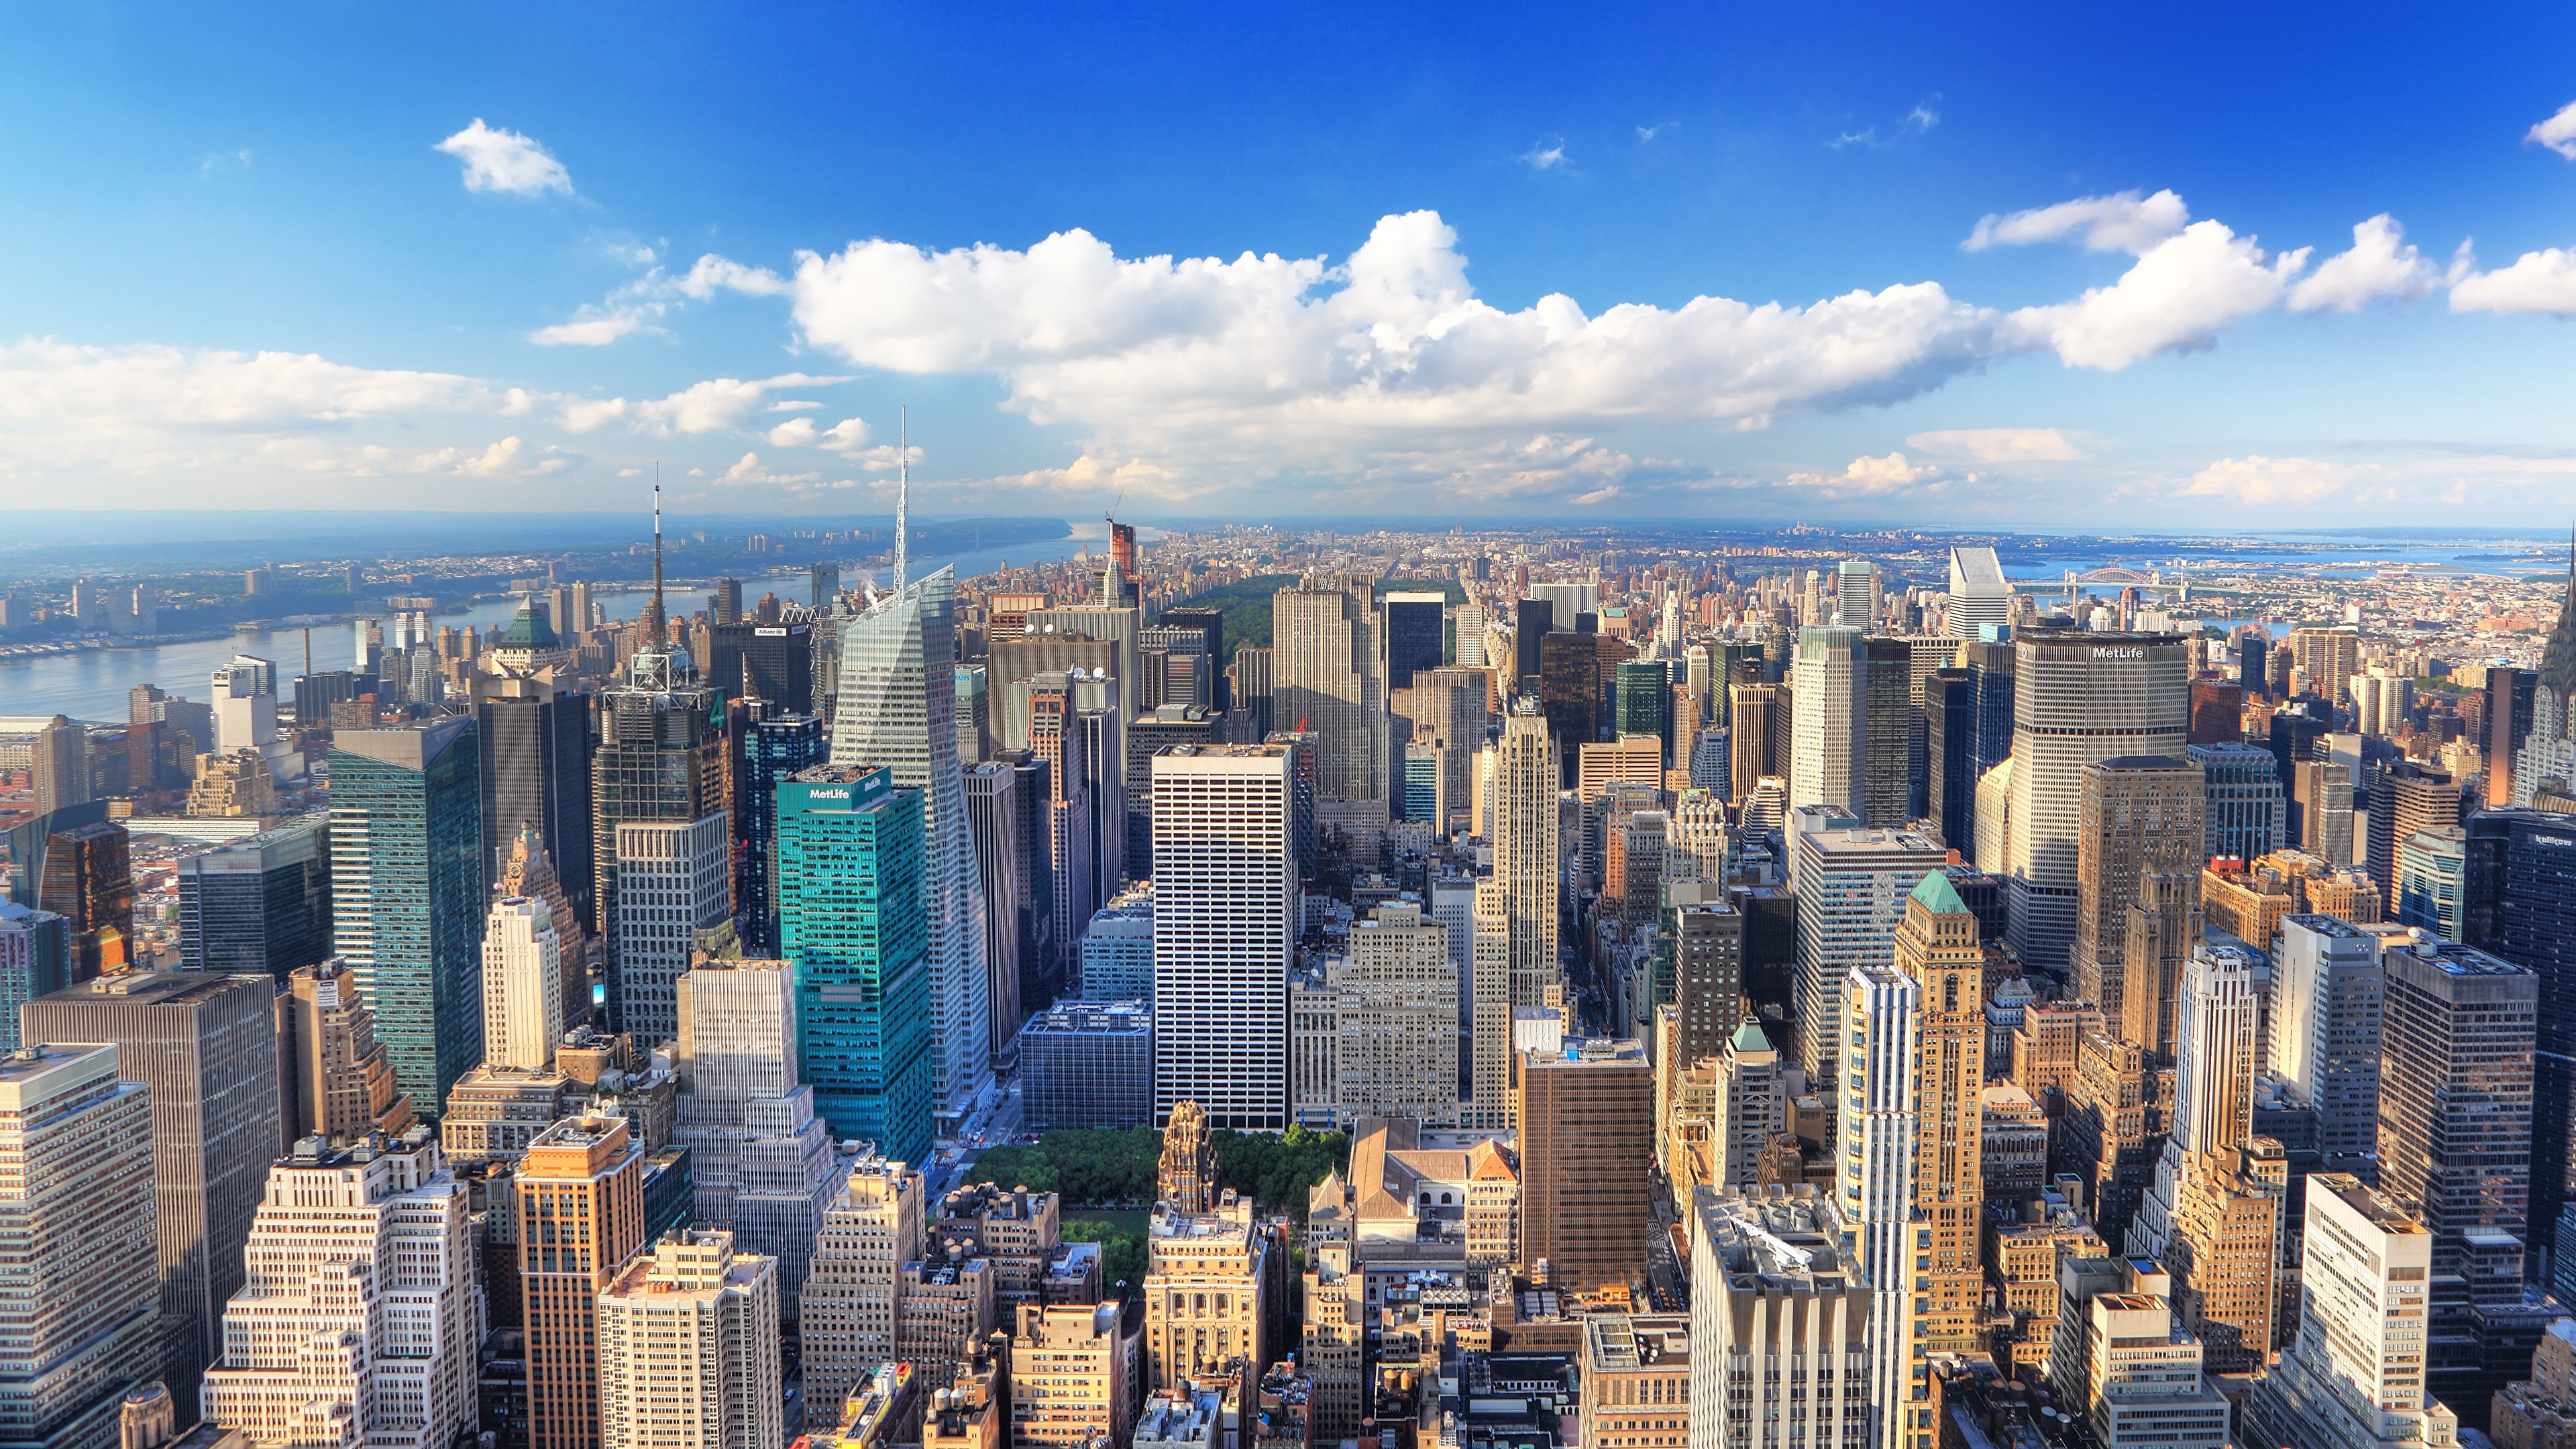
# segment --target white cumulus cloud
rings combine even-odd
[[[1991,214],[1981,219],[1961,246],[1970,252],[2005,246],[2077,240],[2090,251],[2118,250],[2138,254],[2183,230],[2190,222],[2188,209],[2181,197],[2168,188],[2145,197],[2133,189],[2106,196],[2093,196],[2003,215]]]
[[[2453,269],[2448,305],[2455,312],[2482,312],[2576,317],[2576,251],[2554,247],[2524,254],[2509,266],[2485,273],[2477,270],[2470,250],[2464,245]]]
[[[746,428],[770,404],[769,394],[779,389],[847,383],[848,378],[791,373],[764,379],[710,378],[659,399],[570,399],[563,402],[559,415],[560,426],[573,433],[585,433],[620,422],[639,432],[660,436],[695,435]]]
[[[2576,102],[2571,102],[2548,118],[2532,126],[2525,136],[2526,144],[2541,144],[2571,161],[2576,161]]]
[[[2355,225],[2353,248],[2328,258],[2292,288],[2287,299],[2291,310],[2305,312],[2328,310],[2354,312],[2375,301],[2421,301],[2441,282],[2442,270],[2421,255],[2415,246],[2403,242],[2403,228],[2385,212]]]
[[[2204,219],[2146,247],[2130,270],[2111,286],[2091,289],[2074,302],[2018,310],[2010,321],[2023,335],[2046,342],[2067,365],[2116,371],[2161,352],[2202,348],[2235,319],[2280,303],[2310,253],[2306,248],[2285,253],[2267,263],[2265,252],[2249,237],[2240,237],[2218,221]]]
[[[1939,477],[1942,470],[1934,465],[1912,465],[1901,451],[1878,457],[1865,456],[1852,460],[1840,474],[1793,473],[1787,480],[1791,486],[1823,490],[1829,497],[1884,496],[1901,493]]]
[[[1990,428],[1939,430],[1913,434],[1905,439],[1907,446],[1925,454],[1991,464],[2038,461],[2070,461],[2084,459],[2085,453],[2058,428]]]
[[[489,127],[479,116],[466,128],[438,143],[436,149],[459,158],[463,165],[463,183],[469,191],[492,191],[521,196],[537,196],[549,193],[571,194],[573,188],[566,168],[532,137],[505,129]]]
[[[2303,458],[2274,458],[2250,454],[2242,459],[2228,458],[2209,464],[2177,491],[2183,496],[2217,498],[2250,506],[2301,505],[2317,503],[2339,492],[2354,478],[2356,470],[2349,466]]]

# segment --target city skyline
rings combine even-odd
[[[709,16],[626,37],[562,16],[518,17],[508,45],[417,17],[292,18],[219,31],[147,8],[19,24],[5,66],[13,113],[81,135],[0,175],[20,228],[0,251],[31,284],[0,362],[9,505],[256,506],[612,507],[659,460],[685,508],[840,512],[890,495],[898,407],[924,412],[912,470],[926,511],[1088,514],[1119,499],[1148,521],[1466,511],[1493,517],[1781,519],[1859,512],[1893,521],[2138,525],[2256,510],[2266,522],[2406,522],[2436,508],[2482,524],[2567,504],[2570,437],[2547,389],[2572,344],[2544,321],[2576,311],[2562,202],[2576,175],[2576,87],[2548,68],[2571,22],[2545,13],[2459,31],[2413,16],[2146,33],[1902,10],[1853,17],[1614,17],[1584,28],[1322,13],[1171,30],[1149,14],[1031,17],[997,34],[969,18],[803,14],[793,54]],[[1037,75],[1142,76],[1057,125]],[[356,89],[338,75],[393,47],[442,61]],[[816,56],[850,61],[858,85],[810,80]]]

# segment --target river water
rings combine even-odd
[[[208,699],[210,672],[240,652],[268,660],[276,666],[281,694],[289,692],[289,681],[305,672],[306,630],[294,627],[234,633],[227,638],[136,648],[94,649],[30,658],[0,660],[0,717],[67,715],[73,719],[122,724],[128,717],[127,694],[145,682],[199,703]],[[1019,543],[949,555],[915,557],[914,575],[954,563],[962,579],[993,571],[1007,563],[1017,565],[1071,558],[1100,540],[1077,537]],[[356,634],[350,622],[315,624],[310,631],[312,669],[321,672],[353,667]],[[437,626],[489,628],[504,624],[517,611],[516,597],[484,600],[434,615]],[[808,575],[802,569],[741,580],[746,612],[765,591],[793,603],[808,597]],[[641,611],[650,589],[593,592],[612,620],[632,619]],[[675,616],[703,607],[704,585],[666,589],[667,605]],[[863,571],[845,562],[843,587],[857,588]]]

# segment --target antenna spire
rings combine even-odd
[[[667,641],[667,622],[665,613],[661,503],[661,487],[657,462],[653,492],[653,530],[654,534],[653,591],[647,630],[647,645],[660,649]]]
[[[896,534],[893,557],[893,584],[895,591],[900,592],[908,583],[908,405],[899,412],[899,487],[895,528]]]

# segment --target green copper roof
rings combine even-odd
[[[523,596],[519,609],[496,647],[524,649],[550,649],[559,647],[560,641],[546,615],[537,609],[532,595]]]
[[[1911,900],[1922,903],[1932,914],[1949,915],[1972,915],[1943,870],[1928,873],[1910,894]]]
[[[1747,1018],[1739,1027],[1731,1040],[1732,1050],[1741,1053],[1769,1051],[1773,1048],[1756,1020]]]

